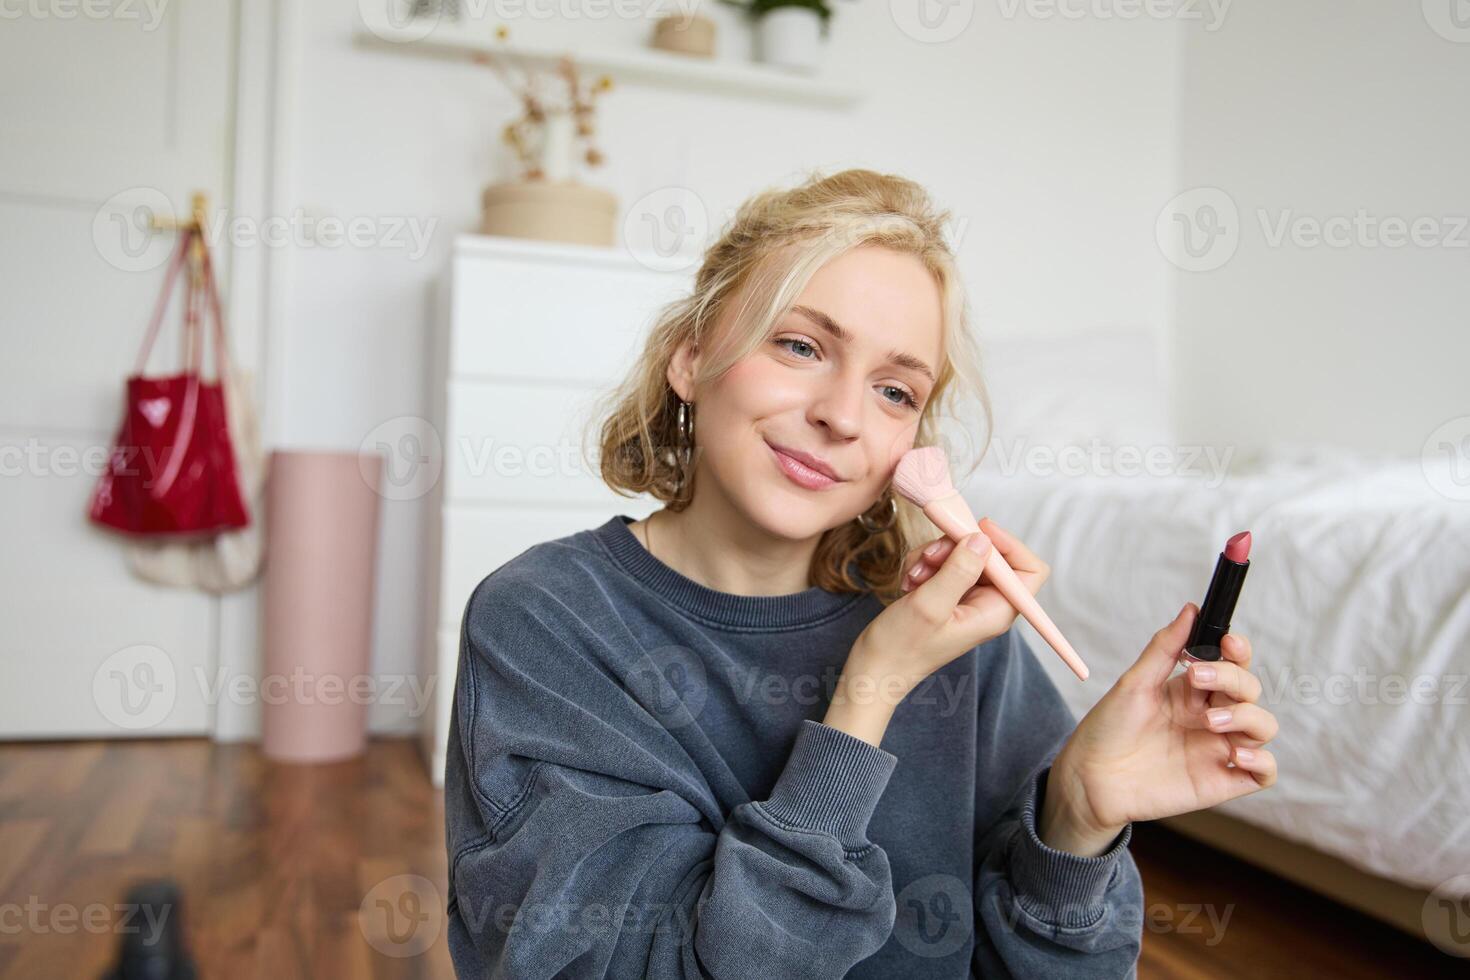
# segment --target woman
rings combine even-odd
[[[611,487],[664,502],[646,521],[624,517],[529,549],[482,580],[466,606],[446,772],[450,950],[460,976],[668,978],[1119,976],[1133,973],[1143,924],[1141,882],[1127,849],[1132,823],[1208,807],[1273,783],[1275,718],[1259,705],[1248,640],[1228,636],[1222,661],[1174,673],[1196,607],[1168,622],[1079,725],[1014,627],[1016,613],[980,575],[987,548],[996,547],[1034,593],[1050,568],[992,520],[961,543],[942,537],[889,483],[904,451],[934,442],[940,410],[963,384],[988,408],[953,258],[941,235],[946,218],[913,182],[864,170],[850,170],[749,199],[705,257],[692,294],[666,309],[602,425],[600,472]]]

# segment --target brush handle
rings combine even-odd
[[[1003,596],[1037,631],[1081,680],[1087,680],[1089,672],[1083,661],[996,548],[992,547],[987,556],[983,575]],[[924,509],[925,514],[957,544],[980,529],[977,521],[962,495],[956,493],[930,502]]]

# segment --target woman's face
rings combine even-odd
[[[695,444],[700,447],[696,492],[715,490],[754,523],[776,535],[802,540],[849,521],[876,503],[902,454],[913,446],[922,409],[931,394],[942,351],[940,292],[932,275],[915,256],[866,245],[843,254],[815,273],[790,312],[778,321],[759,346],[706,388],[693,393],[696,404]],[[774,448],[816,457],[840,479],[818,477]],[[669,378],[688,400],[688,387],[677,382],[677,358]]]

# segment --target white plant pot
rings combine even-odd
[[[811,73],[818,68],[822,51],[821,16],[813,9],[802,7],[782,7],[765,13],[757,22],[758,59],[763,63],[791,70]]]

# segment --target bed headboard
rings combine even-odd
[[[1159,332],[1148,328],[1108,327],[1052,336],[981,338],[982,369],[992,398],[993,438],[979,472],[998,472],[1004,457],[1020,447],[1086,445],[1095,439],[1107,446],[1137,446],[1174,445],[1174,432],[1170,416],[1165,354]]]

